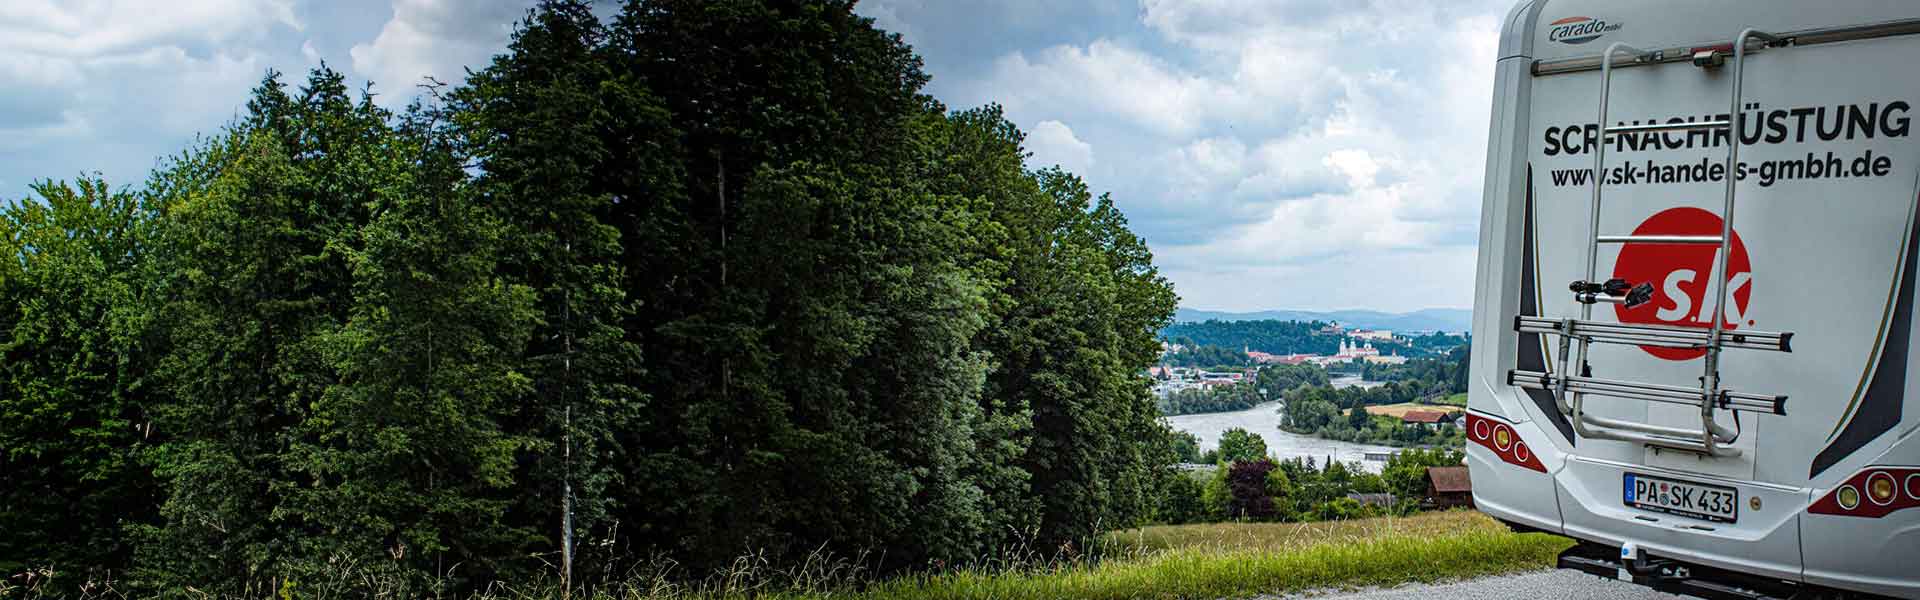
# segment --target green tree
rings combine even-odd
[[[1005,186],[988,190],[992,227],[1005,232],[1004,243],[990,250],[984,258],[1008,267],[1003,296],[995,300],[997,324],[987,329],[975,345],[995,357],[998,367],[988,376],[986,395],[996,415],[1023,412],[1032,416],[1028,449],[1016,464],[1030,474],[1030,496],[1038,505],[1040,537],[1051,545],[1092,537],[1100,526],[1135,522],[1144,516],[1157,459],[1135,440],[1154,439],[1160,424],[1144,371],[1159,356],[1160,344],[1153,334],[1170,319],[1174,302],[1173,290],[1154,268],[1146,245],[1127,229],[1126,222],[1108,196],[1094,197],[1079,178],[1058,170],[1044,170],[1025,182],[1008,171]],[[961,114],[977,130],[993,133],[990,144],[1017,148],[1019,134],[992,106],[984,111]],[[1001,165],[1017,164],[1018,151],[1000,158]]]
[[[1372,425],[1372,419],[1369,413],[1363,407],[1357,406],[1349,409],[1347,417],[1347,422],[1350,427],[1357,431],[1365,431],[1370,429]]]
[[[136,194],[114,190],[95,176],[70,184],[47,181],[33,184],[34,199],[0,205],[0,532],[0,572],[16,573],[28,567],[51,567],[76,582],[126,568],[133,548],[124,527],[155,519],[156,483],[139,460],[151,439],[150,357],[164,349],[152,334],[147,306],[152,294],[145,269],[152,242],[155,211]]]
[[[1162,523],[1179,524],[1200,522],[1206,518],[1207,510],[1203,483],[1191,474],[1179,472],[1170,477],[1162,499],[1155,513],[1155,520]]]
[[[296,97],[272,73],[255,92],[245,117],[224,133],[169,164],[148,184],[153,203],[165,210],[151,269],[166,302],[156,304],[155,319],[169,349],[158,364],[157,447],[147,455],[165,490],[158,524],[139,527],[137,585],[166,589],[189,585],[224,592],[277,588],[289,581],[334,581],[346,593],[370,579],[342,580],[342,566],[419,591],[442,578],[466,587],[493,580],[538,548],[528,531],[500,518],[513,499],[527,495],[515,477],[516,456],[533,443],[500,427],[514,418],[529,384],[515,368],[534,320],[530,290],[496,278],[500,225],[466,195],[466,168],[420,112],[404,127],[365,94],[351,101],[338,72],[316,69]]]
[[[192,585],[232,590],[253,578],[318,571],[327,559],[304,552],[303,543],[325,531],[323,524],[282,508],[290,491],[309,484],[290,463],[287,449],[298,440],[296,432],[339,378],[327,351],[347,320],[353,297],[347,249],[358,246],[358,223],[377,187],[392,179],[375,172],[383,123],[370,101],[351,102],[339,74],[323,69],[315,71],[297,97],[289,95],[273,73],[254,92],[245,115],[235,127],[171,163],[149,182],[149,192],[169,215],[159,233],[156,270],[165,301],[157,304],[157,326],[164,328],[170,349],[156,367],[156,380],[168,400],[154,409],[157,449],[149,456],[164,487],[161,525],[142,529],[137,577],[147,584],[168,587]]]
[[[387,130],[368,182],[377,186],[356,244],[346,249],[354,293],[346,324],[322,340],[339,381],[313,403],[311,415],[297,426],[286,464],[306,484],[288,489],[281,510],[321,527],[327,533],[304,541],[300,551],[308,557],[352,557],[366,562],[359,568],[425,592],[443,576],[462,588],[527,573],[517,556],[544,548],[525,543],[532,532],[498,518],[528,491],[515,475],[516,458],[536,442],[501,426],[514,421],[531,386],[519,359],[536,319],[532,290],[495,276],[503,226],[467,194],[464,174],[437,128],[423,112],[415,111],[404,130]]]
[[[294,91],[270,72],[233,124],[161,166],[140,194],[114,194],[96,180],[0,211],[0,477],[1,527],[30,534],[0,541],[0,567],[51,560],[98,570],[131,568],[142,592],[192,587],[214,595],[366,595],[373,580],[413,595],[472,592],[493,579],[528,579],[558,561],[560,574],[617,568],[633,555],[661,554],[698,573],[751,551],[785,562],[819,550],[849,557],[878,550],[883,570],[979,557],[1008,541],[1058,548],[1149,519],[1185,520],[1230,494],[1175,472],[1173,462],[1197,455],[1197,440],[1167,431],[1145,378],[1177,299],[1113,200],[1062,169],[1027,171],[1023,135],[995,105],[953,113],[921,93],[927,77],[909,46],[853,12],[852,2],[629,0],[609,26],[582,0],[546,0],[527,13],[506,52],[451,91],[431,83],[427,101],[396,117],[323,66]],[[1236,480],[1242,496],[1266,494],[1266,472]],[[1321,382],[1322,373],[1289,372],[1270,385]],[[73,510],[87,515],[58,531],[43,517]],[[1251,434],[1236,453],[1264,456],[1264,444]],[[1243,385],[1222,402],[1257,398]]]
[[[1221,463],[1214,469],[1202,488],[1202,503],[1209,519],[1213,521],[1220,521],[1232,518],[1231,505],[1233,500],[1232,491],[1229,485],[1229,469],[1227,463]]]
[[[1199,440],[1194,434],[1182,431],[1172,431],[1170,441],[1174,452],[1180,462],[1185,463],[1200,463],[1202,455],[1199,446]]]
[[[1222,433],[1219,443],[1220,460],[1232,462],[1244,462],[1260,460],[1267,457],[1267,449],[1263,439],[1257,434],[1252,433],[1242,428],[1231,428]]]
[[[618,504],[613,493],[624,446],[618,439],[648,407],[646,396],[633,385],[643,372],[641,344],[623,328],[634,308],[622,270],[622,230],[640,207],[622,206],[620,200],[672,181],[673,173],[633,173],[633,168],[659,167],[658,158],[619,147],[627,143],[647,148],[668,134],[664,113],[646,91],[614,73],[604,56],[608,34],[585,0],[548,0],[531,11],[516,30],[507,51],[450,95],[453,125],[460,134],[464,156],[486,166],[475,186],[481,203],[490,208],[505,232],[499,239],[499,270],[507,282],[533,291],[534,326],[516,367],[532,384],[518,404],[513,434],[534,440],[517,460],[524,485],[511,517],[515,523],[541,532],[545,547],[558,551],[563,576],[571,573],[573,554],[581,538],[602,539],[610,534]],[[611,162],[636,158],[615,176],[600,174]]]
[[[1288,476],[1285,469],[1279,469],[1277,465],[1266,473],[1265,493],[1271,498],[1274,511],[1274,520],[1290,520],[1293,516],[1293,501],[1295,494],[1294,484]]]

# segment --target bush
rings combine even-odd
[[[1248,520],[1272,520],[1277,514],[1274,500],[1268,490],[1268,474],[1277,468],[1272,461],[1263,458],[1255,461],[1233,463],[1227,470],[1226,480],[1229,493],[1227,512],[1232,518]]]
[[[1320,520],[1345,520],[1367,516],[1366,507],[1357,501],[1349,498],[1342,497],[1318,505],[1315,509],[1315,517]]]
[[[1199,522],[1206,519],[1207,508],[1203,498],[1203,485],[1193,474],[1177,471],[1169,474],[1163,497],[1155,516],[1157,521],[1168,524],[1181,524]]]

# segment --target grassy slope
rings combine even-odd
[[[1405,517],[1297,524],[1241,523],[1149,527],[1112,533],[1102,543],[1105,560],[1072,558],[1013,568],[1003,565],[957,569],[867,583],[843,562],[826,560],[791,573],[765,573],[755,560],[744,559],[733,571],[690,586],[656,576],[633,574],[620,583],[575,598],[599,600],[838,599],[855,600],[963,599],[1024,600],[1220,599],[1308,590],[1437,581],[1547,568],[1572,541],[1543,534],[1514,534],[1484,515],[1467,510]],[[479,597],[483,600],[548,600],[562,597],[552,586],[498,587]]]
[[[1403,417],[1406,413],[1414,411],[1451,412],[1462,410],[1461,408],[1454,406],[1411,403],[1398,403],[1400,404],[1366,406],[1366,410],[1369,414],[1389,416],[1398,419]],[[1460,395],[1464,398],[1464,394]]]
[[[1572,543],[1562,538],[1538,534],[1516,535],[1479,513],[1449,512],[1408,517],[1311,524],[1223,524],[1153,527],[1116,533],[1110,537],[1120,558],[1094,563],[1077,563],[1020,573],[966,571],[898,579],[872,586],[859,595],[813,594],[808,597],[923,598],[1056,598],[1081,599],[1186,598],[1231,598],[1318,588],[1397,584],[1479,576],[1550,567],[1556,555]]]

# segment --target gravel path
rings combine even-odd
[[[1571,570],[1553,570],[1493,577],[1436,585],[1411,584],[1392,588],[1374,588],[1351,592],[1324,591],[1306,595],[1264,596],[1259,600],[1312,598],[1316,600],[1496,600],[1519,599],[1560,600],[1681,600],[1688,597],[1662,593],[1628,583],[1603,578]]]

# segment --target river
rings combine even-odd
[[[1165,418],[1170,427],[1197,436],[1202,452],[1216,448],[1221,434],[1231,428],[1242,428],[1259,435],[1266,444],[1269,454],[1278,459],[1312,457],[1321,466],[1329,456],[1343,462],[1358,462],[1367,471],[1377,473],[1383,469],[1385,462],[1364,460],[1367,453],[1389,453],[1397,450],[1390,447],[1329,440],[1310,435],[1293,434],[1279,429],[1281,402],[1273,400],[1243,411],[1182,415]],[[1331,382],[1338,387],[1371,387],[1380,384],[1352,377],[1339,377]]]

